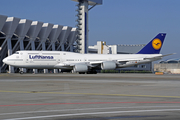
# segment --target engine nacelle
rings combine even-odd
[[[107,62],[103,62],[101,65],[101,69],[104,70],[112,70],[116,68],[116,63],[111,61],[105,61]]]
[[[88,70],[88,66],[84,64],[76,64],[73,69],[74,72],[87,72]]]

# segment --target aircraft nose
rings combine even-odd
[[[7,58],[4,58],[3,61],[5,63],[7,63]]]

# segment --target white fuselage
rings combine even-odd
[[[58,51],[17,51],[16,53],[4,59],[3,62],[9,65],[22,68],[26,68],[43,69],[57,69],[55,68],[64,69],[72,69],[71,63],[72,64],[87,64],[101,63],[107,61],[112,61],[117,63],[117,68],[118,67],[123,67],[132,66],[136,64],[139,64],[149,62],[156,60],[158,56],[161,56],[161,54],[82,54],[70,52]],[[129,65],[122,66],[124,65],[120,62],[125,62],[129,64]],[[152,58],[150,61],[149,58]],[[152,59],[155,58],[156,56],[156,59]],[[147,58],[148,60],[145,59]],[[118,65],[119,62],[120,64]]]

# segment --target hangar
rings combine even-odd
[[[0,73],[3,72],[7,72],[4,70],[6,70],[8,66],[2,62],[3,58],[12,54],[16,51],[19,50],[51,50],[74,51],[73,48],[73,44],[76,39],[77,32],[76,28],[75,28],[68,26],[56,25],[49,23],[45,23],[38,21],[33,21],[25,19],[22,19],[14,17],[9,17],[2,15],[0,15],[0,64]],[[11,66],[9,66],[9,73],[13,73],[19,71],[18,69]],[[44,70],[44,74],[45,73],[49,72],[46,70]],[[56,73],[59,71],[55,70],[53,71]],[[38,70],[34,70],[35,73]],[[26,69],[22,70],[25,71],[25,70]]]

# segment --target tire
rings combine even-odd
[[[22,74],[25,72],[21,71],[18,73]]]

